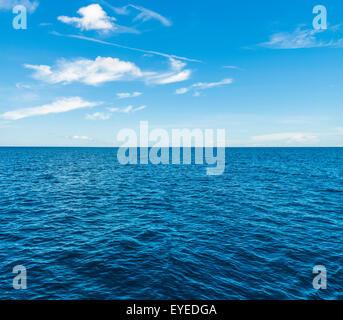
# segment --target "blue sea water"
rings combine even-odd
[[[192,165],[120,165],[116,158],[117,149],[105,148],[0,148],[0,299],[343,299],[343,148],[249,148],[227,149],[227,167],[222,176],[206,176],[206,166]],[[316,291],[312,286],[314,265],[323,265],[327,268],[328,278],[327,290]],[[27,267],[27,290],[12,289],[13,269],[17,264]]]

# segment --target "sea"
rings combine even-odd
[[[223,175],[211,176],[206,174],[207,165],[152,165],[122,165],[117,161],[117,148],[29,148],[1,147],[0,152],[0,299],[164,299],[217,299],[221,300],[254,299],[343,299],[343,148],[226,148],[226,167]],[[15,290],[16,266],[24,267],[26,274],[26,289]],[[326,283],[325,288],[316,289],[313,284],[319,274]],[[316,274],[316,266],[323,270]]]

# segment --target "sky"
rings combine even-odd
[[[72,146],[109,147],[119,145],[116,136],[119,130],[126,128],[138,130],[140,121],[148,121],[150,128],[176,129],[181,128],[226,129],[228,147],[343,147],[343,4],[342,0],[288,1],[253,0],[239,1],[225,0],[197,1],[145,0],[125,1],[113,0],[83,1],[13,0],[0,0],[0,146]],[[15,29],[12,24],[16,14],[11,11],[15,5],[24,5],[27,10],[27,29]],[[324,5],[327,11],[327,29],[316,30],[313,25],[315,5]]]

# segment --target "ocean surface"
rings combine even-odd
[[[0,299],[343,299],[343,148],[249,148],[227,149],[226,170],[222,176],[206,176],[206,165],[119,165],[116,156],[117,149],[105,148],[0,148]],[[327,289],[318,291],[312,287],[314,265],[324,265],[327,270]],[[17,264],[27,268],[27,290],[14,290],[11,284],[15,275],[12,271]]]

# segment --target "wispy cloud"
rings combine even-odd
[[[148,83],[161,84],[167,84],[181,82],[189,79],[191,75],[192,71],[189,69],[184,69],[186,65],[186,63],[180,61],[173,58],[169,58],[170,70],[170,71],[160,73],[160,74],[151,75],[147,80]]]
[[[227,69],[240,70],[242,69],[236,66],[230,65],[227,66],[223,66],[223,68]]]
[[[187,69],[179,72],[175,74],[170,73],[166,74],[159,75],[156,77],[151,77],[152,83],[159,84],[168,84],[172,83],[181,82],[189,79],[191,75],[191,70]]]
[[[29,89],[32,87],[30,85],[22,83],[16,83],[16,88],[21,89]]]
[[[142,95],[142,93],[140,92],[134,92],[132,93],[118,93],[116,94],[119,99],[121,99],[134,98]]]
[[[42,27],[52,26],[53,24],[49,22],[43,22],[38,25]]]
[[[170,59],[174,59],[191,62],[196,62],[201,63],[202,61],[200,60],[184,57],[171,54],[168,54],[156,51],[141,49],[127,46],[112,42],[105,41],[90,37],[88,37],[80,35],[67,35],[61,34],[57,32],[51,32],[51,34],[62,37],[66,37],[79,39],[89,41],[106,45],[111,46],[118,47],[124,49],[135,51],[151,55],[155,55],[164,57]]]
[[[163,24],[163,25],[168,27],[172,25],[172,23],[171,21],[160,14],[153,11],[140,6],[136,6],[131,4],[129,6],[141,12],[134,18],[134,21],[141,20],[144,22],[149,20],[153,19],[157,20]]]
[[[317,140],[317,136],[314,135],[310,133],[306,133],[293,132],[289,133],[277,133],[262,135],[257,136],[253,136],[252,139],[255,142],[260,142],[264,143],[273,142],[283,142],[288,144],[293,143],[301,143],[314,142]]]
[[[66,138],[73,140],[89,141],[93,141],[93,138],[91,138],[87,136],[81,136],[76,135],[69,137],[67,136]]]
[[[190,77],[191,71],[187,69],[183,70],[185,64],[174,59],[170,59],[170,70],[154,72],[148,71],[144,72],[137,66],[134,63],[120,60],[118,58],[104,57],[98,57],[94,60],[82,58],[70,61],[63,59],[58,61],[54,67],[46,65],[35,65],[25,64],[24,67],[35,71],[33,75],[35,79],[54,84],[62,83],[67,84],[74,82],[80,82],[89,85],[96,86],[108,82],[120,81],[141,80],[149,84],[167,84],[186,80]]]
[[[62,113],[70,111],[77,109],[94,107],[101,103],[96,102],[90,102],[86,101],[79,97],[72,97],[70,98],[63,98],[56,101],[50,104],[45,105],[31,108],[28,108],[11,111],[1,114],[0,115],[0,119],[11,120],[17,120],[30,117],[44,115]]]
[[[130,8],[132,8],[140,12],[140,13],[133,18],[133,21],[140,21],[138,20],[145,22],[153,19],[158,21],[165,26],[169,27],[173,24],[170,20],[158,13],[149,9],[147,9],[141,6],[137,6],[133,4],[129,4],[123,7],[115,7],[110,4],[107,1],[101,0],[98,1],[110,8],[118,14],[121,15],[129,15],[130,13]]]
[[[191,87],[177,89],[175,93],[181,95],[181,94],[185,94],[191,91],[194,91],[194,95],[197,96],[201,95],[199,91],[208,89],[225,85],[229,85],[229,84],[233,83],[233,79],[229,78],[216,82],[212,82],[206,83],[208,82],[202,82],[196,83],[190,86]]]
[[[81,8],[76,12],[82,17],[77,17],[59,16],[58,19],[60,21],[67,24],[71,24],[82,30],[98,30],[105,31],[114,30],[116,27],[113,21],[117,20],[113,17],[109,17],[99,4],[93,4],[86,7]]]
[[[331,30],[323,30],[307,29],[299,26],[296,30],[290,33],[288,32],[282,32],[271,35],[269,41],[260,44],[260,46],[272,49],[295,49],[308,48],[331,47],[343,47],[343,38],[326,40],[321,38],[320,35],[324,35],[324,31],[328,32]],[[331,31],[335,31],[338,29],[332,26]]]
[[[134,108],[134,107],[130,105],[124,108],[108,108],[109,111],[113,113],[127,113],[125,114],[133,113],[146,109],[146,107],[145,105],[138,107]]]
[[[35,0],[32,1],[28,0],[0,0],[0,10],[11,10],[17,5],[21,5],[25,6],[28,11],[28,12],[32,13],[36,10],[39,5],[39,2]]]
[[[87,114],[86,117],[86,119],[91,120],[106,120],[110,119],[111,115],[102,113],[101,112],[97,112],[92,114]]]

